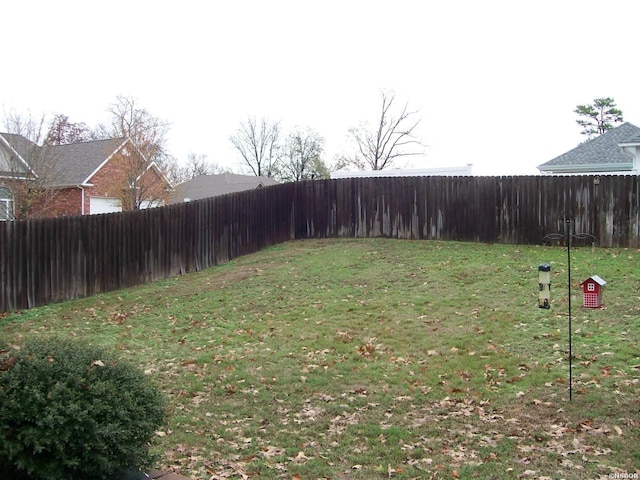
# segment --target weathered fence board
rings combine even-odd
[[[53,219],[0,222],[0,312],[21,309],[127,287],[209,267],[290,239],[337,237],[379,237],[533,244],[539,244],[547,233],[564,233],[567,218],[571,218],[573,231],[595,235],[600,246],[640,247],[640,183],[637,176],[533,176],[529,177],[425,177],[353,178],[297,182],[138,212]]]

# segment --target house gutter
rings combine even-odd
[[[84,182],[86,183],[78,184],[77,186],[81,191],[81,215],[86,215],[85,201],[86,195],[85,188],[94,186],[93,184]]]
[[[86,215],[85,201],[86,197],[86,193],[85,188],[94,186],[93,184],[87,183],[83,183],[81,184],[61,185],[54,188],[58,189],[79,188],[81,191],[81,215]]]
[[[569,174],[580,175],[585,175],[602,173],[621,174],[628,174],[633,173],[633,163],[618,163],[605,165],[601,164],[584,164],[572,166],[550,166],[546,168],[542,168],[538,167],[541,173],[549,175]]]

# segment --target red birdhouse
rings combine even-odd
[[[602,300],[603,287],[605,286],[607,282],[597,275],[593,275],[579,284],[583,287],[584,300],[583,303],[583,307],[592,308],[599,308],[603,305]]]

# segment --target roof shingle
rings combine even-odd
[[[214,175],[201,175],[181,184],[176,186],[169,203],[179,203],[187,200],[195,200],[258,188],[262,186],[268,186],[278,184],[276,180],[269,177],[262,177],[225,173]]]
[[[121,147],[125,140],[123,137],[107,139],[47,147],[43,147],[45,151],[45,161],[49,161],[52,166],[52,181],[57,187],[80,185],[90,181],[90,176],[115,152]]]
[[[581,167],[589,171],[631,170],[633,162],[633,156],[618,145],[625,143],[634,143],[640,140],[640,129],[628,121],[618,126],[595,138],[588,140],[569,151],[537,167],[541,171],[553,172],[568,171],[581,171]]]
[[[15,134],[0,134],[30,167],[37,175],[41,176],[47,185],[53,187],[64,187],[80,185],[90,181],[90,176],[114,153],[124,144],[125,138],[114,138],[61,145],[49,146],[39,146],[22,136]]]

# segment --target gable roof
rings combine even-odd
[[[633,166],[633,155],[622,148],[620,144],[640,143],[640,129],[629,122],[625,122],[601,135],[585,142],[571,150],[537,167],[541,172],[561,173],[584,172],[606,172],[631,170]]]
[[[0,145],[3,145],[11,151],[11,155],[16,155],[18,163],[17,167],[21,167],[19,173],[18,168],[11,168],[11,171],[7,171],[1,172],[7,175],[20,178],[29,173],[34,173],[29,164],[28,160],[34,152],[38,151],[40,147],[23,136],[15,134],[0,133]]]
[[[599,276],[598,275],[594,275],[581,282],[580,285],[582,285],[588,282],[592,281],[597,283],[601,286],[603,286],[607,284],[607,282]]]
[[[279,184],[274,178],[234,174],[230,173],[210,175],[201,175],[181,184],[176,186],[169,203],[180,203],[184,201],[196,200],[216,196],[259,188]]]
[[[36,174],[42,176],[45,184],[50,187],[65,187],[81,185],[90,183],[91,178],[128,140],[124,138],[114,138],[50,146],[39,146],[20,135],[1,133],[0,138],[19,156],[19,160]]]
[[[51,186],[61,187],[88,184],[95,173],[128,141],[123,138],[112,138],[108,139],[44,147],[44,153],[45,163],[52,165]]]

